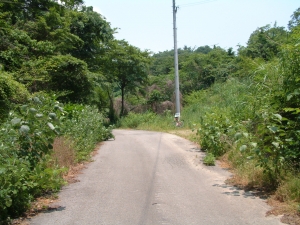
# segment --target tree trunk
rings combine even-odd
[[[121,106],[120,117],[123,117],[124,115],[124,97],[125,87],[122,86],[121,89],[121,97],[122,95],[121,100]]]
[[[115,112],[114,105],[114,101],[113,97],[110,92],[108,88],[107,87],[107,92],[109,99],[109,113],[108,117],[109,117],[111,123],[115,123],[117,120],[117,116]]]

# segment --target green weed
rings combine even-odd
[[[208,166],[214,166],[215,164],[215,158],[213,154],[211,153],[207,153],[203,160],[203,163]]]
[[[148,112],[141,114],[129,113],[129,115],[121,119],[120,124],[121,127],[128,128],[137,129],[150,130],[165,131],[169,130],[174,129],[175,125],[174,124],[174,118],[170,111],[166,111],[164,115],[158,115],[152,112]]]
[[[293,177],[289,177],[285,182],[280,185],[276,192],[276,198],[282,201],[293,202],[300,202],[300,179],[299,177],[295,177],[291,176]]]

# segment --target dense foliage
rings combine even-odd
[[[29,93],[24,85],[14,80],[11,74],[5,73],[1,73],[0,71],[0,121],[3,121],[8,115],[9,110],[13,107],[13,104],[16,104],[21,103],[26,101],[29,96]]]
[[[115,31],[102,15],[94,11],[92,7],[85,6],[82,0],[15,0],[15,1],[0,1],[0,126],[1,132],[0,143],[0,222],[19,215],[24,212],[35,197],[44,193],[58,190],[63,183],[62,174],[65,170],[58,162],[57,156],[66,150],[75,155],[74,161],[79,162],[83,160],[87,160],[97,143],[112,137],[112,127],[109,126],[109,116],[112,122],[119,116],[115,113],[114,100],[121,93],[125,102],[125,93],[135,93],[137,84],[146,85],[148,75],[149,53],[144,52],[124,41],[113,40]],[[112,63],[120,70],[112,71],[111,59],[120,52],[124,55]],[[123,43],[114,48],[107,48],[113,43]]]
[[[126,92],[133,94],[135,94],[144,88],[147,83],[148,73],[148,65],[150,61],[149,52],[143,52],[136,47],[129,45],[126,41],[122,40],[123,41],[113,41],[104,46],[104,53],[102,66],[104,71],[107,75],[107,80],[111,83],[115,83],[120,90],[121,94],[121,105],[120,116],[123,116],[125,114],[124,107],[125,96]]]
[[[36,95],[23,105],[17,106],[14,110],[10,111],[9,118],[1,126],[2,136],[1,134],[0,158],[1,162],[0,171],[0,183],[1,187],[0,194],[0,221],[4,220],[9,216],[17,216],[26,210],[33,198],[46,192],[59,190],[63,182],[61,175],[66,169],[57,167],[55,162],[55,158],[51,157],[54,142],[55,138],[62,136],[69,140],[73,145],[76,155],[76,160],[81,161],[88,158],[90,152],[94,150],[96,144],[101,141],[106,140],[112,137],[110,128],[103,127],[103,117],[96,108],[88,106],[68,104],[65,109],[62,104],[44,95]]]
[[[125,91],[133,93],[138,84],[145,84],[148,75],[149,53],[142,51],[126,42],[114,40],[113,35],[115,31],[101,14],[94,11],[92,7],[85,6],[81,0],[75,1],[71,0],[59,1],[16,0],[12,2],[6,1],[0,3],[0,71],[9,72],[14,81],[25,85],[30,93],[41,91],[58,93],[60,101],[95,105],[103,111],[109,111],[108,115],[114,115],[111,100],[119,94],[113,94],[119,89],[124,103],[125,100]],[[120,69],[114,71],[112,66]],[[120,113],[124,114],[123,108]],[[118,52],[120,55],[117,61]]]

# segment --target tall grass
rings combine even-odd
[[[186,105],[184,108],[183,113],[189,120],[199,124],[202,115],[206,113],[218,113],[226,116],[233,120],[245,121],[251,118],[255,118],[260,111],[265,108],[272,109],[271,100],[276,90],[274,90],[274,82],[280,78],[276,67],[277,63],[273,62],[266,66],[259,67],[251,77],[245,78],[236,78],[234,77],[229,79],[225,82],[219,83],[215,83],[210,89],[194,92],[184,98]],[[270,72],[268,68],[273,68]],[[273,86],[273,90],[269,88]]]
[[[151,112],[147,112],[142,114],[130,113],[125,117],[120,120],[119,125],[124,128],[136,129],[147,130],[166,131],[174,129],[175,125],[174,119],[174,115],[170,111],[166,111],[163,115],[158,115],[155,113]]]

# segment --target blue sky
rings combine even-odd
[[[177,14],[178,42],[178,47],[181,48],[185,46],[192,47],[197,47],[207,45],[212,46],[217,45],[225,49],[232,47],[236,49],[239,44],[245,46],[252,32],[258,28],[269,24],[273,25],[276,21],[278,26],[282,26],[286,27],[291,16],[296,9],[300,7],[300,0],[176,0],[176,4],[179,8]],[[173,27],[172,0],[85,0],[86,6],[93,6],[95,11],[100,13],[110,22],[112,27],[116,28],[120,28],[115,36],[118,39],[124,39],[131,44],[143,50],[147,49],[153,52],[158,52],[173,49]],[[183,6],[190,3],[200,3],[189,6]]]

